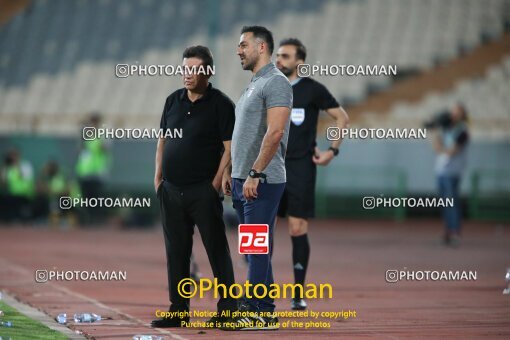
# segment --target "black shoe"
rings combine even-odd
[[[221,328],[225,326],[225,323],[233,321],[231,317],[221,316],[221,312],[218,312],[218,315],[214,316],[205,322],[208,324],[212,324],[208,327],[211,328]]]
[[[224,323],[220,329],[226,331],[246,331],[269,330],[279,330],[279,322],[277,317],[263,317],[259,316],[255,311],[250,313],[245,313],[248,315],[245,315],[230,319],[230,320]]]
[[[245,312],[250,311],[250,305],[244,301],[242,300],[238,300],[238,310],[241,311]]]
[[[460,238],[458,234],[456,233],[454,233],[446,232],[443,238],[443,243],[444,245],[456,248],[460,246]]]
[[[183,320],[185,323],[189,323],[189,317],[182,318],[172,317],[170,318],[166,318],[153,320],[151,323],[151,327],[156,328],[170,328],[183,327],[187,327],[183,324]]]
[[[303,299],[297,298],[299,299],[292,299],[291,304],[291,309],[294,310],[305,310],[307,307],[306,301]]]
[[[447,246],[450,245],[451,241],[451,237],[450,233],[445,233],[443,237],[443,244]]]

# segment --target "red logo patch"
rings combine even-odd
[[[269,226],[266,224],[239,224],[238,235],[239,245],[238,249],[240,254],[269,254]]]

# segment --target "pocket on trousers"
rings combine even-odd
[[[217,196],[219,196],[219,193],[212,184],[212,182],[207,182],[207,185],[212,192]]]

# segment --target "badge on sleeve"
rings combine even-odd
[[[248,96],[249,98],[255,89],[255,87],[250,87],[247,91],[247,98]]]
[[[305,109],[303,108],[293,108],[291,112],[291,122],[297,126],[299,126],[304,122],[305,116]]]

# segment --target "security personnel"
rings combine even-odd
[[[66,196],[72,197],[72,198],[81,196],[79,187],[76,182],[68,181],[62,170],[57,162],[51,159],[45,166],[40,181],[40,190],[49,211],[49,221],[52,226],[56,226],[60,224],[60,218],[67,215],[70,226],[74,227],[77,223],[74,209],[64,210],[59,207],[59,201],[61,197]]]
[[[31,216],[32,212],[31,206],[35,191],[35,182],[33,172],[33,168],[30,162],[21,159],[19,151],[17,149],[13,149],[7,152],[5,162],[5,166],[2,170],[1,179],[5,183],[6,191],[5,202],[3,203],[7,220],[18,219],[25,219]]]
[[[103,196],[104,184],[107,177],[111,161],[110,155],[105,140],[100,138],[88,140],[83,140],[76,167],[76,173],[78,182],[80,186],[80,191],[84,198],[95,198]],[[84,225],[91,225],[100,223],[104,220],[106,213],[106,209],[99,207],[93,210],[87,209],[79,209],[80,217]],[[101,122],[101,118],[99,114],[95,113],[91,115],[87,126],[96,128],[100,127]]]
[[[111,162],[109,153],[103,139],[97,138],[89,140],[84,140],[81,149],[76,167],[76,172],[80,185],[83,196],[87,198],[101,196],[101,192],[104,180],[107,174]],[[88,126],[98,128],[100,125],[101,120],[100,115],[95,113],[90,118]]]

